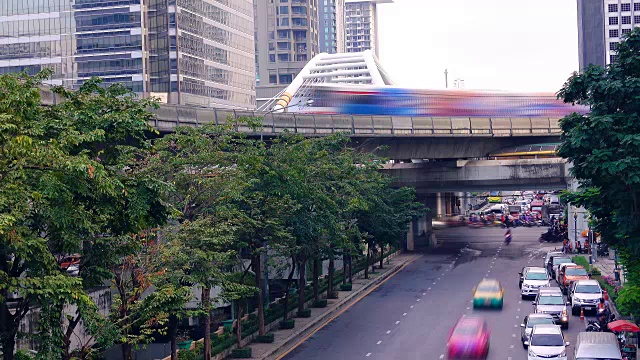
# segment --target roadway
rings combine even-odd
[[[513,242],[506,247],[502,242],[504,230],[497,228],[472,229],[465,227],[441,229],[435,234],[444,244],[437,251],[421,256],[288,354],[284,359],[434,359],[446,359],[446,344],[449,331],[463,314],[478,314],[487,320],[491,333],[491,345],[488,359],[513,360],[527,359],[527,355],[520,340],[520,325],[523,318],[534,310],[530,300],[522,300],[518,286],[518,272],[525,266],[541,266],[548,246],[539,244],[537,239],[544,228],[518,228],[513,231]],[[505,289],[504,307],[502,311],[472,310],[472,288],[484,277],[498,279]],[[570,360],[577,334],[585,328],[584,323],[576,316],[571,316],[569,329],[565,331],[565,338],[572,344],[567,350]]]

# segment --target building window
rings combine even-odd
[[[629,3],[624,3],[620,5],[621,12],[631,11],[631,4]]]
[[[291,61],[290,54],[286,53],[282,54],[278,54],[278,61],[281,62],[287,62]]]
[[[622,29],[622,35],[623,35],[627,34],[631,32],[631,29]]]
[[[618,43],[616,42],[610,42],[609,45],[609,49],[612,50],[616,50],[617,46]]]
[[[617,61],[618,56],[616,55],[610,55],[610,63],[613,63]]]
[[[289,18],[285,17],[280,19],[280,25],[283,26],[289,26]]]
[[[609,17],[609,25],[618,25],[619,21],[619,20],[617,16],[615,17]]]
[[[634,17],[634,23],[638,24],[639,22],[640,24],[640,16],[636,15]]]
[[[279,9],[279,14],[289,14],[289,7],[287,6],[280,6]]]
[[[621,18],[621,22],[623,25],[626,24],[631,24],[631,17],[629,16],[622,16]]]
[[[608,7],[608,12],[617,12],[618,10],[618,5],[616,4],[609,4]]]
[[[271,63],[275,63],[275,54],[269,54],[269,62]]]
[[[269,47],[269,51],[275,51],[275,44],[273,42],[269,42],[268,49]]]
[[[615,38],[619,37],[619,33],[617,29],[612,29],[614,30],[609,30],[609,37],[611,38]]]
[[[634,3],[634,11],[640,11],[640,3]]]
[[[273,40],[275,39],[275,35],[273,31],[269,31],[269,40]]]
[[[277,75],[273,74],[274,75],[269,75],[269,83],[272,84],[277,84]]]
[[[280,74],[279,77],[279,83],[282,84],[289,84],[291,83],[293,78],[291,74]]]

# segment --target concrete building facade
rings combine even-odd
[[[342,53],[346,51],[345,34],[345,0],[322,0],[319,4],[319,45],[321,53]]]
[[[605,53],[605,60],[606,64],[614,62],[617,58],[616,48],[622,37],[630,32],[635,27],[640,26],[640,0],[605,0],[603,7],[603,11],[605,15],[604,25]]]
[[[580,70],[585,69],[589,64],[605,66],[605,41],[604,33],[605,29],[604,22],[604,5],[603,0],[578,0],[577,3],[579,55],[579,62]]]
[[[255,107],[253,12],[252,0],[58,0],[23,1],[0,1],[0,74],[23,71],[33,74],[45,68],[53,69],[52,83],[76,89],[93,76],[101,77],[105,83],[121,83],[143,96],[155,95],[167,103],[214,107],[251,109]]]
[[[258,84],[257,89],[258,98],[273,96],[291,82],[309,60],[319,53],[319,32],[318,11],[319,1],[325,0],[254,0],[255,22],[255,42],[257,77]]]
[[[347,52],[361,52],[367,50],[372,50],[377,57],[379,57],[378,30],[378,18],[377,5],[383,3],[392,3],[394,0],[346,0],[345,9],[346,21],[345,25],[346,29],[346,46]]]

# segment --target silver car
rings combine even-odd
[[[536,296],[540,288],[550,287],[550,280],[545,269],[538,267],[530,267],[527,271],[523,276],[523,280],[521,288],[521,296],[523,300],[525,297]]]
[[[554,320],[552,316],[548,314],[533,313],[525,317],[521,325],[521,340],[525,349],[527,348],[527,344],[530,340],[531,334],[533,326],[541,324],[548,324],[553,325],[555,324]]]
[[[548,314],[552,316],[555,323],[566,329],[569,325],[569,321],[567,309],[568,302],[566,302],[560,288],[540,288],[537,296],[533,304],[535,308],[535,313]]]

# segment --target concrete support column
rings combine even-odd
[[[436,199],[435,216],[437,218],[443,216],[442,208],[443,209],[442,193],[437,193],[436,195]]]
[[[415,238],[417,230],[417,221],[413,220],[409,225],[409,230],[407,234],[406,243],[406,250],[409,251],[414,251],[415,249]]]

